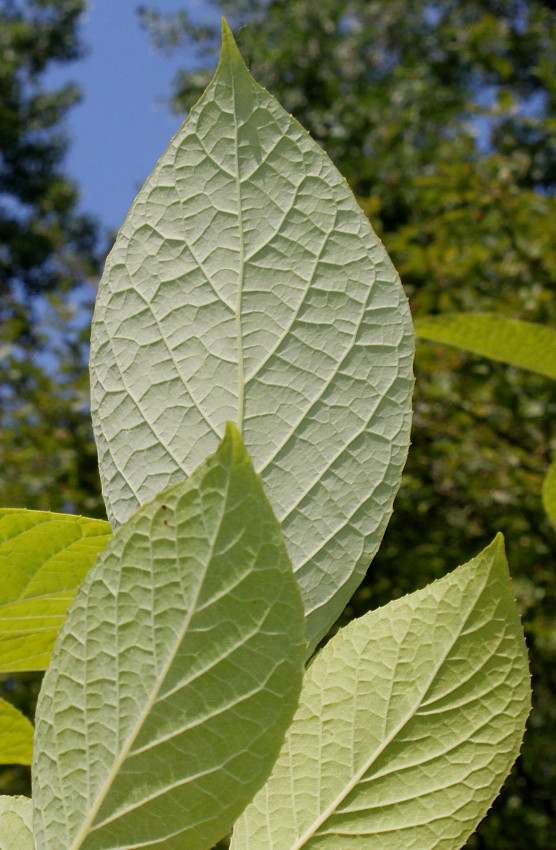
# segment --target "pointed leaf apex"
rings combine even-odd
[[[222,45],[219,66],[219,71],[223,65],[228,64],[237,68],[239,67],[247,71],[247,68],[238,48],[232,32],[225,18],[222,16]]]
[[[251,459],[244,444],[241,433],[236,424],[230,421],[226,423],[225,433],[220,445],[218,452],[222,458],[228,458],[228,462],[235,464],[242,464],[246,462],[254,474]]]
[[[490,544],[486,547],[484,551],[489,553],[497,563],[500,560],[503,565],[506,572],[509,572],[507,561],[504,535],[500,532],[498,532]]]
[[[509,567],[506,554],[504,535],[499,531],[490,543],[480,554],[464,565],[476,571],[482,571],[486,574],[496,575],[504,581],[510,583],[510,578]]]
[[[233,440],[242,443],[241,433],[236,425],[232,421],[227,421],[225,430],[225,434],[224,439],[228,441],[232,441]]]
[[[497,544],[497,547],[503,551],[505,550],[505,540],[504,536],[502,532],[498,532],[495,537],[493,541],[493,544]]]

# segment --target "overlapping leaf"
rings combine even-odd
[[[501,537],[479,556],[443,579],[354,621],[329,642],[308,669],[299,707],[269,781],[242,816],[234,832],[231,850],[361,850],[368,847],[383,850],[458,850],[491,805],[518,752],[530,706],[528,666],[523,633],[512,594]]]
[[[550,465],[543,483],[542,499],[544,508],[553,526],[556,530],[556,461]]]
[[[487,313],[454,313],[419,319],[415,324],[417,335],[424,339],[450,345],[512,365],[520,367],[556,379],[556,331],[550,327]]]
[[[44,680],[37,709],[36,754],[33,767],[36,849],[97,850],[149,847],[173,850],[210,848],[227,831],[269,773],[299,698],[305,653],[303,605],[277,523],[237,431],[230,425],[221,447],[186,481],[160,494],[119,530],[89,575],[69,611]]]
[[[75,591],[111,537],[110,525],[106,522],[78,516],[16,509],[0,509],[0,571],[3,579],[0,585],[0,672],[42,670],[46,668],[55,639]]]
[[[5,700],[0,699],[0,764],[31,764],[33,749],[33,727],[30,721],[16,708]]]
[[[222,56],[215,78],[173,141],[136,199],[109,258],[98,295],[92,332],[91,369],[93,418],[104,496],[112,523],[117,526],[164,487],[187,476],[215,446],[227,419],[237,422],[280,522],[302,591],[312,646],[328,629],[354,591],[378,547],[393,504],[409,442],[413,341],[409,311],[397,274],[345,182],[318,145],[250,76],[225,25]]]
[[[28,798],[20,796],[0,796],[0,850],[35,850],[32,829],[32,816],[33,812],[32,801]]]

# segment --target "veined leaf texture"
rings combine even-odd
[[[307,669],[300,704],[271,777],[239,821],[234,831],[232,850],[408,850],[459,850],[491,806],[519,751],[530,706],[528,659],[521,625],[512,592],[501,535],[477,558],[427,587],[357,619],[332,638]]]
[[[237,423],[282,528],[304,601],[310,649],[325,634],[355,590],[377,550],[390,514],[408,449],[411,411],[413,332],[407,303],[395,270],[346,183],[321,148],[250,75],[225,23],[222,54],[216,75],[163,156],[136,199],[111,252],[99,290],[93,324],[91,353],[92,411],[104,495],[112,525],[116,528],[165,487],[183,479],[215,448],[228,419]]]
[[[129,850],[143,848],[208,850],[225,834],[269,774],[297,704],[306,650],[302,601],[277,523],[237,431],[230,425],[218,450],[188,480],[169,489],[141,508],[116,534],[81,587],[64,623],[43,683],[37,709],[33,785],[36,850]]]
[[[53,645],[68,608],[79,585],[112,535],[109,522],[65,514],[17,509],[0,509],[0,571],[2,578],[0,585],[0,672],[44,670],[48,663]]]
[[[31,799],[20,796],[0,796],[0,850],[35,850],[32,829],[32,821],[33,811]]]

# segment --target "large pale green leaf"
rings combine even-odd
[[[501,536],[478,557],[441,580],[354,621],[331,640],[309,667],[298,710],[270,779],[243,815],[233,835],[232,850],[353,850],[458,850],[488,810],[518,753],[530,705],[530,691],[526,648],[511,588]]]
[[[0,672],[42,670],[46,668],[56,636],[76,590],[111,536],[110,525],[104,521],[70,515],[14,509],[0,509],[0,643]]]
[[[147,847],[174,850],[210,848],[226,832],[270,772],[299,698],[305,652],[303,607],[280,531],[237,431],[230,425],[220,448],[186,481],[157,496],[120,529],[89,575],[69,611],[44,680],[37,710],[33,787],[37,850],[99,850]]]
[[[556,530],[556,461],[550,465],[543,483],[542,497],[544,508],[553,526]]]
[[[512,319],[495,314],[481,313],[452,313],[416,320],[415,327],[418,336],[431,341],[451,345],[499,361],[526,369],[556,379],[556,331],[548,326]]]
[[[409,443],[413,342],[411,319],[398,276],[344,180],[317,144],[249,74],[225,24],[222,56],[214,79],[172,142],[138,196],[118,236],[99,289],[93,325],[91,357],[92,411],[104,496],[112,523],[117,526],[164,487],[187,476],[215,446],[227,420],[237,422],[280,522],[303,595],[312,645],[327,630],[356,588],[377,549],[391,511]]]
[[[33,809],[31,799],[20,796],[0,796],[0,850],[35,850],[32,829],[32,817]]]
[[[30,721],[16,708],[5,700],[0,699],[0,764],[31,764],[33,749],[33,727]]]

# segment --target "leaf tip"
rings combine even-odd
[[[505,540],[504,536],[502,532],[498,532],[495,536],[492,542],[488,548],[492,548],[495,554],[499,554],[505,556]]]
[[[509,582],[510,578],[509,567],[506,554],[504,535],[499,531],[492,541],[483,551],[480,555],[487,557],[482,562],[486,568],[488,564],[488,572],[494,572]]]
[[[235,44],[235,43],[231,29],[226,19],[223,15],[221,18],[221,25],[222,41],[223,45],[230,40]]]
[[[242,444],[242,439],[241,434],[238,427],[231,421],[227,421],[225,428],[224,441],[232,442],[236,441]]]
[[[249,455],[243,441],[241,433],[237,425],[230,421],[226,421],[225,433],[220,445],[219,451],[233,463],[240,463],[247,460],[251,463]]]
[[[222,44],[219,68],[226,64],[247,70],[245,63],[238,48],[232,32],[226,19],[223,16],[221,20],[222,28]]]

